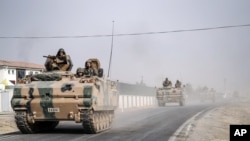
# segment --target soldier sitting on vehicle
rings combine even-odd
[[[92,62],[90,59],[85,62],[85,67],[83,71],[83,75],[86,77],[97,76],[98,75],[98,71],[94,68],[92,66]]]
[[[172,87],[172,82],[168,80],[168,79],[167,77],[163,83],[163,87]]]
[[[181,84],[182,85],[180,81],[178,79],[175,84],[175,88],[181,88]]]
[[[59,51],[58,51],[56,56],[50,56],[52,55],[47,56],[43,56],[48,58],[47,59],[45,65],[47,71],[59,70],[64,71],[70,71],[73,65],[71,61],[70,56],[66,54],[63,48],[60,48]]]
[[[76,73],[75,77],[78,78],[82,77],[83,75],[84,69],[79,67],[79,69],[78,67]]]

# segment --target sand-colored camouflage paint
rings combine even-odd
[[[11,102],[12,106],[15,111],[20,110],[27,110],[29,114],[36,120],[74,120],[75,113],[76,115],[83,109],[93,109],[97,111],[100,110],[114,110],[118,105],[118,93],[114,86],[118,82],[108,81],[104,80],[106,79],[96,77],[90,78],[75,78],[70,74],[62,74],[63,78],[59,81],[34,81],[28,84],[21,84],[16,86],[14,90],[14,94]]]
[[[168,87],[164,87],[162,88],[158,88],[156,92],[156,97],[158,101],[158,105],[161,106],[165,106],[165,103],[178,103],[182,106],[184,105],[185,101],[185,97],[183,93],[183,89],[181,88]]]

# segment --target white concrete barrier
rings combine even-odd
[[[120,95],[119,98],[119,111],[120,109],[123,113],[124,110],[131,110],[137,108],[146,108],[151,106],[155,106],[156,104],[156,98],[153,96],[142,96],[126,95]]]
[[[7,89],[5,90],[0,92],[0,112],[8,112],[12,111],[11,105],[10,102],[13,95],[13,89]]]

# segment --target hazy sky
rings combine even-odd
[[[0,0],[0,37],[28,37],[41,36],[45,37],[56,36],[78,36],[101,35],[110,35],[112,32],[112,21],[115,21],[114,34],[123,34],[180,30],[236,25],[250,24],[250,0],[39,0]],[[123,82],[133,83],[140,82],[142,76],[145,83],[150,86],[161,86],[163,78],[168,77],[173,83],[178,79],[186,83],[190,83],[194,86],[202,86],[206,85],[222,91],[225,85],[228,90],[239,90],[250,91],[249,83],[250,77],[250,64],[249,60],[250,48],[250,26],[212,30],[190,32],[129,36],[114,36],[113,57],[111,71],[111,79],[117,79]],[[91,37],[87,38],[66,38],[26,39],[0,38],[1,51],[0,54],[0,59],[19,61],[26,61],[40,64],[44,64],[45,59],[42,55],[55,54],[59,48],[64,48],[66,52],[71,56],[74,64],[73,71],[78,67],[83,66],[85,61],[89,58],[99,58],[106,75],[108,71],[109,58],[111,45],[111,37]]]

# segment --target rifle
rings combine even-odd
[[[48,55],[50,56],[43,56],[43,57],[52,59],[56,59],[56,56],[52,56]]]

